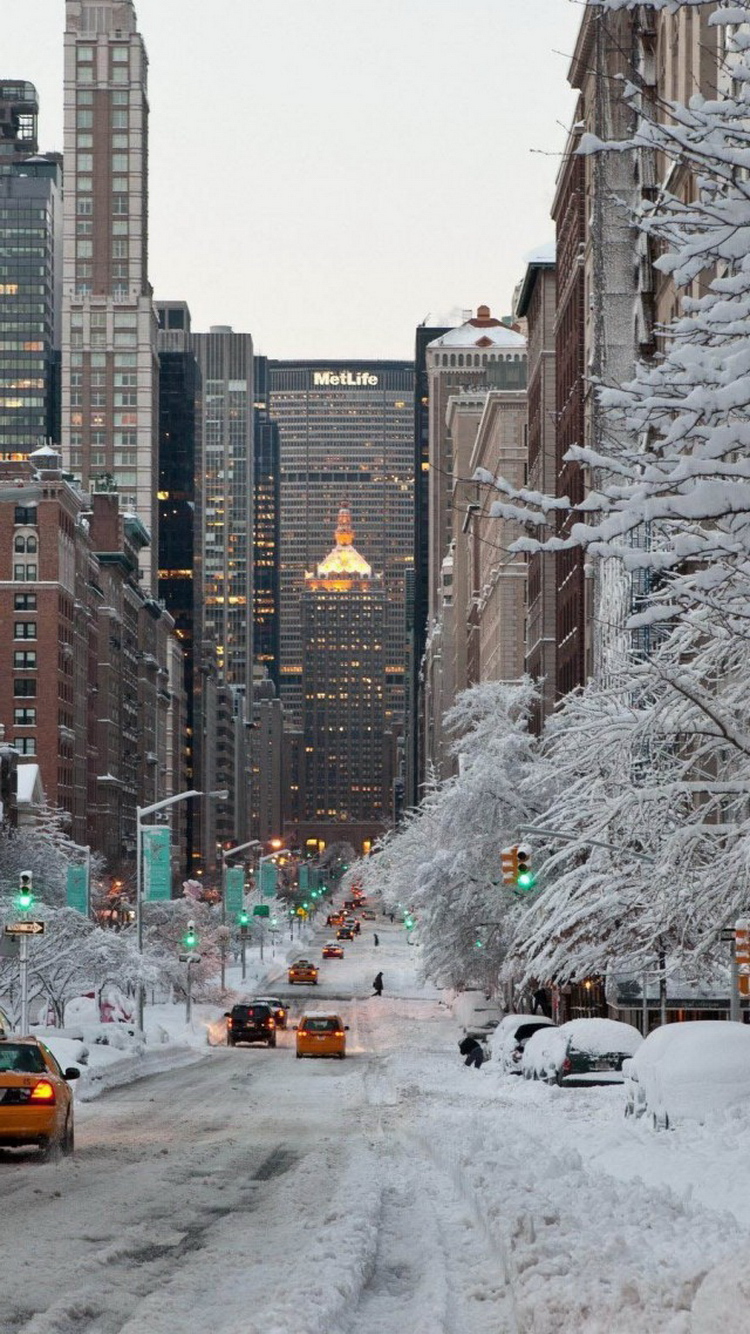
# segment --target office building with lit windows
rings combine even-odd
[[[387,618],[387,597],[383,578],[356,549],[349,509],[339,510],[334,549],[305,578],[301,598],[301,630],[306,648],[303,657],[303,705],[302,820],[298,828],[305,841],[309,833],[327,843],[344,840],[359,848],[382,832],[389,814],[384,751],[386,672],[385,634]]]
[[[279,425],[270,415],[268,397],[268,360],[264,357],[255,357],[254,492],[254,662],[266,671],[277,692],[279,687],[279,591],[280,487],[280,438]]]
[[[148,238],[148,143],[147,56],[132,0],[66,0],[64,95],[65,135],[64,254],[62,352],[62,443],[66,465],[87,487],[117,490],[124,507],[135,511],[153,539],[141,552],[143,579],[152,591],[156,589],[158,437],[158,391],[157,328],[147,270]]]
[[[294,725],[302,724],[303,666],[307,650],[300,613],[300,597],[305,575],[319,559],[321,533],[334,529],[339,503],[346,503],[362,546],[382,576],[384,596],[385,726],[398,728],[403,721],[406,650],[405,615],[405,571],[413,565],[414,485],[413,408],[414,367],[411,361],[337,362],[269,361],[269,409],[280,428],[280,662],[280,698]]]
[[[26,457],[48,439],[59,440],[59,362],[62,283],[62,157],[58,154],[38,154],[37,132],[38,98],[32,83],[0,81],[0,457]]]

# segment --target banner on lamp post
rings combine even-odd
[[[245,888],[245,873],[243,867],[235,867],[226,869],[225,884],[225,909],[227,917],[231,919],[238,917],[243,907]]]
[[[144,896],[147,901],[171,900],[171,861],[170,830],[165,827],[148,827],[143,829],[143,872]]]
[[[86,917],[89,912],[88,879],[87,866],[68,866],[67,870],[66,905],[76,910]]]
[[[299,869],[299,890],[302,892],[306,892],[310,886],[309,881],[309,868],[305,865],[301,865]]]
[[[271,897],[276,894],[277,886],[277,869],[274,863],[270,862],[263,862],[260,867],[260,889],[261,895]]]

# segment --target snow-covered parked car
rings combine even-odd
[[[498,1062],[501,1073],[508,1074],[520,1074],[523,1052],[527,1042],[538,1030],[555,1026],[553,1020],[543,1015],[521,1014],[505,1014],[490,1037],[490,1054],[493,1062]]]
[[[750,1107],[750,1027],[739,1022],[716,1020],[701,1020],[667,1024],[651,1032],[624,1068],[626,1101],[625,1115],[637,1117],[646,1116],[654,1128],[668,1128],[685,1121],[703,1124],[732,1109]]]
[[[572,1020],[556,1028],[541,1029],[528,1040],[522,1058],[522,1073],[526,1079],[539,1079],[560,1085],[582,1085],[623,1082],[622,1066],[625,1060],[634,1055],[643,1042],[643,1037],[633,1025],[605,1018],[582,1018]]]

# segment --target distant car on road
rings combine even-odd
[[[705,1124],[725,1112],[750,1107],[750,1026],[733,1021],[701,1020],[666,1024],[650,1033],[623,1067],[626,1100],[625,1116],[646,1117],[654,1129],[669,1129],[686,1122]]]
[[[354,930],[348,926],[340,926],[337,931],[337,940],[342,941],[342,940],[353,941],[354,937]]]
[[[47,1046],[34,1037],[14,1038],[0,1037],[0,1147],[38,1146],[43,1153],[72,1154],[74,1149],[74,1101],[69,1082],[78,1078],[81,1073],[77,1067],[62,1069]]]
[[[346,1054],[346,1042],[345,1033],[348,1026],[344,1025],[339,1014],[315,1013],[306,1013],[301,1017],[297,1026],[296,1055],[299,1060],[304,1056],[335,1056],[343,1060]]]
[[[364,907],[362,910],[362,918],[366,920],[377,920],[377,914],[375,910],[369,907]]]
[[[240,1042],[250,1043],[263,1042],[269,1047],[276,1047],[276,1025],[271,1005],[254,1001],[249,1003],[237,1004],[225,1015],[227,1023],[227,1046],[235,1046]]]
[[[332,958],[343,959],[344,955],[344,948],[336,941],[330,940],[325,943],[322,949],[322,957],[325,959]]]
[[[288,981],[290,984],[307,983],[317,985],[318,979],[318,970],[317,966],[307,959],[298,959],[288,968]]]
[[[286,1029],[288,1020],[288,1007],[287,1002],[278,997],[272,996],[258,996],[254,998],[254,1002],[266,1004],[271,1008],[277,1029]]]
[[[625,1080],[622,1071],[623,1062],[636,1053],[644,1038],[634,1026],[606,1018],[591,1017],[572,1020],[558,1027],[543,1028],[529,1038],[522,1057],[522,1073],[526,1079],[537,1079],[560,1085],[587,1085],[601,1083],[621,1083]]]

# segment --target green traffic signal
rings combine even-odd
[[[32,873],[27,871],[23,871],[19,873],[19,889],[15,901],[17,908],[22,911],[27,911],[31,908],[34,898],[32,884]]]
[[[532,872],[529,870],[519,872],[516,882],[517,888],[524,890],[528,890],[534,887],[536,879]]]
[[[191,920],[188,924],[187,929],[183,938],[183,942],[186,948],[191,949],[195,948],[198,939],[194,924]]]
[[[240,926],[247,926],[249,921],[249,917],[248,913],[246,909],[242,909],[239,914],[238,919]]]

